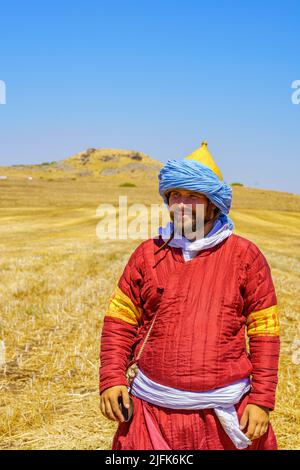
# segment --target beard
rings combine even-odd
[[[206,222],[205,218],[204,209],[203,205],[200,210],[198,207],[198,213],[196,209],[188,209],[183,212],[180,210],[174,210],[170,211],[170,217],[174,224],[175,238],[183,236],[188,239],[200,239],[204,237],[204,226]]]

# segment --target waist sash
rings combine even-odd
[[[133,381],[131,393],[141,399],[157,406],[175,409],[186,409],[191,410],[213,408],[224,430],[237,448],[242,449],[247,447],[253,443],[239,428],[239,423],[237,414],[234,406],[250,388],[250,378],[245,378],[237,381],[227,386],[214,389],[203,392],[192,392],[165,386],[153,381],[148,377],[139,369],[137,374]],[[152,419],[148,413],[147,420]],[[150,427],[154,430],[153,422]]]

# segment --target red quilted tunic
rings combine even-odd
[[[160,237],[147,240],[140,244],[132,254],[112,295],[104,320],[101,338],[99,393],[114,385],[128,385],[125,374],[128,363],[138,352],[153,315],[157,313],[153,328],[139,362],[139,367],[151,379],[161,384],[188,391],[203,391],[228,385],[237,380],[251,375],[252,387],[246,402],[269,407],[272,411],[275,406],[275,394],[278,377],[278,363],[280,343],[277,300],[269,266],[263,254],[255,244],[243,237],[233,234],[216,246],[199,252],[195,258],[188,262],[184,260],[181,249],[167,246],[155,256],[154,252],[164,242]],[[245,336],[247,332],[251,354],[247,354]],[[214,414],[213,410],[204,410],[200,415],[206,412]],[[119,426],[128,426],[130,422]]]

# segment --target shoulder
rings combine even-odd
[[[146,258],[151,254],[153,254],[154,248],[157,242],[158,244],[159,242],[159,238],[154,237],[143,241],[137,245],[131,253],[130,257],[129,258],[129,263],[131,264],[135,264],[139,265],[143,263]]]
[[[160,246],[164,243],[164,241],[160,234],[156,236],[145,240],[138,245],[134,251],[135,255],[138,256],[144,255],[150,252],[153,253],[153,250]]]
[[[242,252],[245,258],[253,261],[259,256],[264,256],[261,250],[258,245],[251,240],[247,238],[236,234],[234,233],[230,236],[232,243],[235,243],[237,250]]]
[[[138,244],[134,250],[133,249],[132,255],[134,255],[137,257],[142,256],[144,252],[148,250],[152,247],[153,247],[154,239],[150,238],[150,239],[145,240]]]
[[[266,257],[260,248],[256,243],[249,239],[240,235],[232,234],[230,238],[234,237],[236,244],[238,254],[241,260],[241,269],[245,276],[252,276],[261,273],[263,277],[269,273],[271,269],[266,258]]]

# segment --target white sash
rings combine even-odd
[[[245,378],[237,381],[227,386],[214,389],[203,392],[191,392],[170,387],[165,386],[153,381],[148,377],[139,369],[137,374],[133,381],[133,385],[131,391],[132,394],[143,400],[158,406],[174,409],[204,409],[213,408],[224,430],[238,449],[242,449],[247,447],[253,443],[239,428],[238,417],[234,406],[250,388],[250,378]]]

